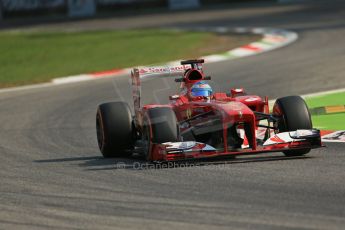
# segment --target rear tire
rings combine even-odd
[[[282,118],[277,124],[279,132],[283,132],[294,131],[298,129],[312,129],[312,122],[309,110],[304,100],[299,96],[287,96],[289,97],[284,97],[276,100],[273,110],[273,114],[282,117]],[[308,148],[309,149],[294,150],[284,151],[283,153],[287,156],[300,156],[308,153],[312,149]]]
[[[111,102],[99,105],[97,112],[96,119],[97,138],[100,151],[105,158],[116,157],[128,156],[130,154],[127,150],[131,149],[133,146],[133,138],[132,115],[130,109],[127,103],[121,102]]]
[[[174,111],[169,107],[159,107],[157,108],[153,108],[147,111],[147,115],[144,120],[143,133],[143,140],[145,144],[144,151],[145,158],[148,160],[152,160],[151,157],[151,143],[179,142],[179,137],[178,126],[176,116]]]

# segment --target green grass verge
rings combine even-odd
[[[314,108],[318,107],[336,105],[344,105],[345,103],[345,92],[340,92],[338,93],[331,94],[320,96],[310,97],[308,98],[307,96],[306,101],[307,103],[310,108]]]
[[[136,30],[132,31],[114,31],[80,32],[71,33],[59,32],[52,33],[46,32],[0,32],[0,86],[8,86],[47,81],[53,78],[63,76],[132,66],[149,64],[177,59],[182,57],[193,56],[193,51],[201,46],[214,35],[206,33],[197,33],[175,32],[159,30]]]
[[[343,114],[334,114],[324,115],[312,116],[312,120],[313,124],[314,127],[323,130],[345,130],[345,113],[341,113]]]
[[[253,35],[245,35],[228,36],[222,38],[212,33],[171,31],[163,30],[152,30],[95,31],[87,32],[46,32],[42,31],[30,32],[0,32],[0,87],[4,87],[42,82],[48,81],[53,78],[84,73],[156,63],[160,63],[175,60],[191,58],[196,58],[202,55],[207,55],[216,52],[223,52],[231,48],[257,40],[261,36]]]
[[[325,130],[345,130],[345,113],[340,113],[338,114],[318,115],[312,116],[312,119],[314,127],[317,128]],[[345,92],[339,92],[341,93],[336,93],[322,96],[318,96],[314,97],[306,98],[306,101],[309,107],[309,108],[313,108],[325,106],[338,105],[344,105],[345,103]]]

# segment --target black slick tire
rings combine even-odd
[[[279,132],[283,132],[294,131],[298,129],[312,129],[312,122],[309,110],[304,100],[299,96],[290,96],[286,97],[280,98],[276,100],[273,111],[279,111],[276,115],[282,117],[277,123],[277,125]],[[294,150],[284,151],[283,153],[287,156],[300,156],[310,152],[309,147],[308,149]]]
[[[145,144],[144,152],[144,156],[147,160],[151,160],[150,152],[152,143],[179,142],[179,134],[177,121],[176,116],[172,108],[168,107],[159,107],[157,108],[153,108],[148,110],[144,120],[143,133],[143,140]]]
[[[133,146],[133,138],[132,115],[130,109],[127,103],[123,102],[110,102],[99,105],[97,110],[96,121],[97,139],[99,148],[102,154],[105,158],[116,157],[121,157],[130,155],[130,150]]]

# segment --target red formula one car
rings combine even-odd
[[[207,81],[211,79],[204,74],[202,67],[203,60],[181,61],[181,66],[171,67],[153,67],[134,69],[131,74],[134,106],[134,117],[127,103],[123,102],[112,102],[99,105],[96,120],[97,136],[99,147],[104,157],[114,157],[125,156],[136,152],[142,154],[148,161],[169,161],[221,156],[229,156],[270,152],[282,152],[288,156],[299,156],[307,153],[313,148],[317,148],[322,146],[319,130],[313,129],[309,111],[307,106],[302,98],[298,96],[290,96],[277,99],[271,113],[269,110],[268,99],[253,95],[246,95],[243,89],[233,89],[228,93],[213,92]],[[175,81],[180,84],[180,94],[169,96],[170,104],[155,104],[141,105],[141,79],[154,77],[158,78],[176,76]]]

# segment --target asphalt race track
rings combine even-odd
[[[315,150],[305,157],[295,158],[286,158],[280,153],[249,157],[240,157],[235,160],[218,159],[210,161],[193,162],[194,165],[172,165],[163,169],[154,169],[139,159],[102,159],[96,143],[95,122],[96,107],[99,103],[114,100],[131,100],[127,76],[115,78],[21,91],[0,93],[1,118],[0,149],[1,154],[0,167],[0,229],[174,229],[178,228],[219,229],[270,229],[343,229],[345,225],[345,159],[344,144],[327,144],[327,148]],[[207,65],[207,70],[224,89],[243,85],[251,92],[276,98],[280,96],[309,93],[345,87],[345,1],[327,2],[313,5],[289,5],[249,7],[239,7],[235,9],[216,9],[194,12],[195,16],[186,26],[266,26],[293,30],[299,33],[301,39],[288,47],[257,56]],[[145,97],[146,102],[158,100],[163,103],[168,94],[175,90],[175,85],[168,81],[154,80],[145,85],[154,92]],[[181,13],[174,24],[170,22],[169,26],[181,26],[181,21],[187,13]],[[160,15],[162,24],[153,26],[165,26],[165,15]],[[199,17],[202,12],[205,16]]]

